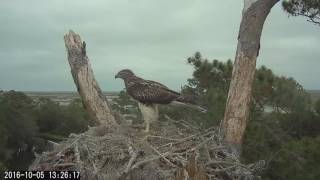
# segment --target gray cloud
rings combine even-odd
[[[203,56],[212,59],[226,60],[234,58],[237,41],[237,35],[241,17],[242,1],[227,0],[223,1],[213,0],[194,1],[188,0],[178,0],[174,1],[164,0],[160,1],[140,0],[98,0],[94,1],[80,0],[60,0],[50,1],[32,0],[26,1],[13,0],[1,2],[0,9],[1,14],[0,19],[0,89],[35,90],[75,90],[66,58],[63,36],[68,30],[72,29],[81,35],[87,43],[88,52],[95,75],[103,90],[119,90],[123,88],[122,82],[113,78],[115,73],[122,68],[131,68],[139,75],[162,82],[174,89],[179,89],[192,74],[192,67],[186,64],[186,59],[196,51],[202,52]],[[274,7],[266,22],[261,43],[261,50],[258,65],[266,65],[280,75],[291,76],[298,80],[307,89],[320,89],[320,85],[317,81],[320,53],[316,48],[320,46],[319,28],[298,17],[287,17],[279,5]]]

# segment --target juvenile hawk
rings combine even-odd
[[[183,96],[179,93],[169,89],[169,88],[162,84],[154,81],[148,80],[143,79],[135,75],[131,70],[127,69],[122,69],[124,70],[119,71],[115,77],[116,78],[120,78],[124,80],[125,85],[127,93],[134,99],[138,101],[138,104],[145,122],[146,126],[145,132],[148,132],[150,128],[150,122],[157,120],[159,117],[158,107],[157,104],[168,104],[172,102],[172,101],[176,101],[184,103],[192,103],[192,101]]]

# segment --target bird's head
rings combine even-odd
[[[134,76],[134,74],[131,70],[127,69],[124,69],[120,71],[115,75],[115,78],[127,79],[125,78],[129,77]]]

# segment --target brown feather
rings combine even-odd
[[[168,104],[172,102],[173,101],[177,101],[185,103],[193,103],[192,99],[183,96],[179,93],[170,89],[164,85],[158,82],[150,80],[146,80],[136,76],[132,71],[128,69],[124,69],[124,70],[119,71],[115,78],[121,78],[124,80],[126,88],[128,94],[138,101],[145,104]]]
[[[127,93],[135,99],[142,103],[147,104],[154,104],[152,103],[161,104],[168,104],[172,101],[178,98],[180,95],[179,93],[169,89],[169,88],[162,84],[154,81],[149,80],[145,80],[136,76],[132,76],[130,77],[129,77],[124,80],[125,82]]]

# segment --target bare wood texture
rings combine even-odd
[[[254,78],[256,66],[256,60],[259,53],[260,45],[260,39],[266,17],[267,17],[271,9],[279,0],[253,0],[255,1],[244,0],[245,5],[243,11],[238,38],[237,50],[232,75],[226,106],[224,118],[222,124],[222,128],[224,136],[224,141],[232,147],[232,149],[240,153],[244,134],[249,117],[250,105],[252,93],[252,86]]]
[[[98,124],[102,125],[113,126],[117,125],[111,109],[96,80],[95,79],[89,60],[88,56],[86,54],[86,44],[81,39],[79,35],[74,32],[70,30],[69,33],[64,36],[65,45],[67,50],[68,58],[69,63],[71,68],[71,73],[77,88],[77,90],[81,97],[84,106],[89,113],[94,119]]]

